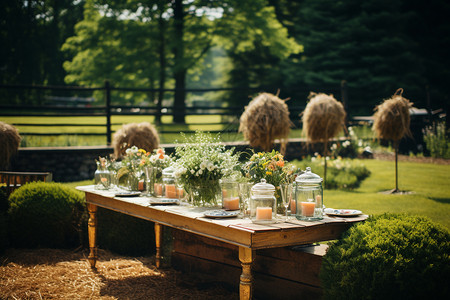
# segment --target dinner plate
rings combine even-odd
[[[217,210],[214,210],[210,211],[206,211],[204,214],[205,217],[212,218],[227,218],[236,217],[238,216],[240,212],[238,211],[231,211]]]
[[[158,198],[156,199],[152,199],[149,204],[152,205],[174,205],[179,204],[179,200],[178,199],[168,198]]]
[[[120,192],[115,194],[116,197],[137,197],[141,195],[141,192]]]
[[[358,210],[348,209],[339,209],[327,208],[323,211],[328,215],[331,216],[348,217],[357,216],[362,214],[362,212]]]

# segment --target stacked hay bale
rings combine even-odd
[[[317,93],[311,92],[308,97],[310,100],[302,114],[303,130],[303,134],[306,136],[308,143],[316,143],[320,142],[324,143],[324,149],[323,153],[324,159],[324,185],[326,182],[326,174],[327,166],[326,157],[328,153],[328,141],[337,135],[345,125],[346,113],[342,104],[336,100],[333,96],[322,93]]]
[[[114,156],[119,159],[125,155],[125,150],[133,146],[146,150],[147,152],[151,152],[159,146],[159,137],[157,131],[154,126],[147,122],[143,122],[141,123],[134,123],[124,124],[113,136],[113,140],[112,144],[114,149]]]
[[[413,104],[407,99],[402,96],[403,89],[398,89],[394,95],[375,108],[374,121],[372,129],[376,134],[377,138],[387,140],[398,141],[406,135],[411,136],[410,127],[410,114],[409,110]]]
[[[402,96],[404,90],[400,88],[396,92],[391,98],[384,100],[384,102],[375,108],[373,128],[372,128],[378,139],[392,140],[394,144],[395,154],[395,189],[389,192],[396,193],[400,192],[398,188],[398,148],[400,140],[406,135],[411,137],[410,126],[410,114],[409,110],[413,104],[407,99]]]
[[[20,145],[21,137],[17,129],[13,126],[3,122],[0,122],[0,170],[6,170],[9,166],[11,157],[16,153]]]
[[[261,93],[256,97],[247,105],[243,114],[241,115],[240,120],[239,132],[242,132],[245,140],[249,141],[250,146],[262,148],[264,151],[269,152],[273,146],[274,140],[278,138],[281,139],[281,144],[280,151],[283,155],[285,153],[287,141],[292,123],[290,120],[288,107],[284,100],[281,100],[278,96],[268,93]]]
[[[333,96],[322,93],[315,93],[311,92],[308,99],[310,99],[303,113],[302,119],[303,125],[303,132],[309,142],[314,143],[320,142],[327,143],[329,139],[335,137],[345,125],[346,113],[342,104],[336,100]]]

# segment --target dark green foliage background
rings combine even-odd
[[[352,227],[339,241],[331,245],[327,253],[324,257],[320,275],[325,299],[448,299],[450,295],[449,285],[450,271],[450,233],[444,228],[423,217],[395,214],[386,214],[370,218],[365,222]]]

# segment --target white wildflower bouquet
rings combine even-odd
[[[215,205],[217,200],[217,195],[220,191],[219,179],[229,177],[239,172],[239,155],[234,153],[234,149],[226,150],[224,144],[219,141],[218,137],[214,138],[211,134],[198,131],[195,135],[189,138],[185,138],[185,143],[178,145],[175,152],[176,159],[173,165],[175,169],[174,174],[178,181],[182,183],[189,194],[195,205],[206,205],[210,204]]]

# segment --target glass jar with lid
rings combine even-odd
[[[162,180],[163,190],[162,194],[167,198],[176,199],[178,198],[176,181],[174,175],[174,171],[175,171],[173,167],[168,167],[162,170]]]
[[[294,212],[297,219],[300,220],[313,221],[323,219],[323,189],[322,184],[323,180],[320,176],[316,174],[311,172],[311,168],[307,167],[304,173],[296,177],[295,184],[295,191],[296,211]]]
[[[251,190],[250,207],[250,218],[253,223],[262,224],[270,224],[276,222],[276,207],[275,188],[271,183],[267,183],[265,179],[261,179],[261,182],[254,185]]]

